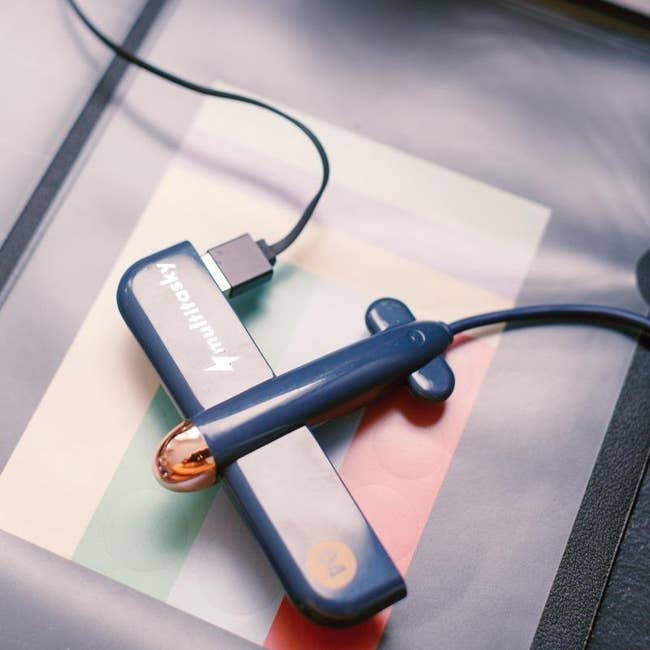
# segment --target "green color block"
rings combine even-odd
[[[153,477],[151,466],[153,455],[162,436],[180,421],[180,416],[162,388],[159,388],[147,412],[73,556],[74,560],[105,575],[150,595],[164,600],[171,588],[189,548],[196,536],[215,495],[216,487],[200,492],[185,494],[173,493],[162,488]]]

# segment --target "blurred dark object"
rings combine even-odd
[[[609,2],[605,0],[532,0],[537,4],[550,10],[568,15],[575,19],[583,21],[595,26],[639,38],[650,38],[650,3],[645,0],[626,0],[622,2]]]

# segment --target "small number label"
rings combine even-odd
[[[354,554],[345,543],[333,540],[319,542],[309,550],[307,561],[307,571],[311,580],[321,587],[332,589],[341,589],[351,582],[357,572],[357,562]]]

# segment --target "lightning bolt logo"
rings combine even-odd
[[[235,369],[231,365],[241,357],[215,356],[211,356],[213,364],[203,370],[210,372],[219,371],[224,371],[231,372]]]

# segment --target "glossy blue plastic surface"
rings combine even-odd
[[[389,606],[406,595],[406,585],[372,528],[365,519],[307,428],[302,427],[232,463],[225,471],[227,485],[262,547],[271,561],[291,600],[298,609],[317,623],[335,626],[345,626],[361,621]],[[313,562],[327,569],[327,574],[336,580],[339,575],[354,576],[342,585],[332,586],[313,573]],[[350,558],[354,558],[354,569],[350,565]]]
[[[348,625],[367,618],[405,596],[406,586],[395,566],[307,427],[300,427],[230,464],[221,472],[225,484],[273,566],[293,604],[312,620],[329,625]],[[198,419],[206,408],[224,402],[275,376],[190,243],[183,242],[131,265],[120,282],[117,299],[121,313],[158,372],[166,388],[185,418]],[[347,575],[346,581],[333,584],[314,571],[314,557],[318,567]]]
[[[183,415],[190,419],[205,409],[273,376],[272,372],[241,322],[213,280],[193,246],[187,240],[134,263],[124,274],[118,286],[117,301],[121,314],[159,374],[165,387]],[[223,365],[223,370],[212,370],[216,359],[223,362],[236,357],[235,363]]]
[[[451,395],[455,386],[455,376],[441,353],[408,377],[408,385],[412,392],[425,399],[432,401],[444,401]],[[366,323],[370,332],[375,333],[415,321],[414,317],[407,306],[401,301],[391,298],[382,298],[372,303],[366,313]]]
[[[205,438],[218,465],[227,463],[296,428],[315,420],[338,405],[357,401],[373,391],[405,377],[442,353],[450,343],[452,337],[445,325],[432,322],[413,322],[395,326],[251,388],[233,398],[202,412],[193,421]]]

